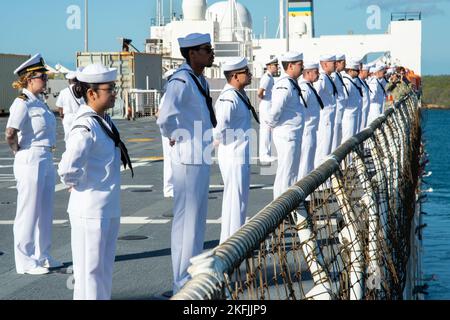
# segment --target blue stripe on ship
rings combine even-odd
[[[310,7],[308,8],[290,8],[289,7],[288,12],[312,12],[312,8]]]

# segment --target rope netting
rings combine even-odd
[[[409,96],[389,109],[366,129],[344,143],[319,167],[262,210],[223,244],[208,252],[193,259],[189,272],[193,277],[173,299],[196,299],[271,300],[284,299],[403,299],[406,284],[413,232],[418,186],[420,147],[421,142],[419,102],[415,96]]]

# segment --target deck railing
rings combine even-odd
[[[331,154],[325,162],[258,213],[228,240],[214,249],[192,259],[192,264],[188,271],[193,278],[172,299],[190,300],[243,299],[261,300],[280,299],[415,299],[420,297],[417,288],[421,286],[420,252],[421,248],[420,223],[420,194],[421,154],[420,103],[415,95],[410,95],[390,108],[363,131],[345,142]]]

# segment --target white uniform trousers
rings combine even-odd
[[[359,132],[359,124],[358,122],[359,116],[352,111],[353,112],[344,112],[342,128],[342,142],[344,142],[355,135]]]
[[[62,123],[63,123],[64,135],[64,141],[67,141],[68,138],[71,130],[72,126],[73,123],[76,118],[76,114],[72,113],[67,113],[69,114],[64,114],[64,117]]]
[[[232,152],[227,152],[227,146],[220,144],[218,152],[218,160],[220,169],[224,183],[224,190],[222,206],[222,215],[220,243],[224,242],[232,235],[243,225],[245,224],[246,217],[250,183],[250,165],[242,163],[237,159],[233,164],[233,150],[229,150]],[[234,144],[229,147],[234,148]]]
[[[342,124],[345,107],[342,103],[345,101],[337,100],[337,105],[334,124],[333,135],[333,140],[331,150],[331,152],[335,150],[336,148],[340,146],[343,141],[342,138]]]
[[[203,249],[207,214],[209,189],[210,169],[210,165],[185,165],[177,163],[172,161],[174,196],[174,201],[172,229],[171,238],[171,251],[173,271],[173,292],[175,295],[190,278],[187,270],[190,264],[190,259],[202,253]]]
[[[329,154],[333,151],[332,148],[334,128],[335,114],[335,107],[326,107],[320,111],[320,118],[318,130],[317,135],[317,146],[315,158],[315,162],[314,167],[316,168],[324,162]]]
[[[317,131],[315,126],[311,128],[305,128],[302,140],[301,149],[300,163],[299,167],[298,178],[296,179],[300,180],[306,176],[312,171],[314,170],[314,164],[315,156],[317,145]]]
[[[33,148],[20,150],[15,156],[14,167],[14,173],[17,183],[17,189],[18,193],[17,202],[17,210],[13,228],[14,238],[14,246],[16,269],[17,273],[23,273],[40,265],[45,259],[50,258],[51,239],[53,216],[53,203],[55,188],[55,169],[53,163],[53,155],[51,152],[39,147],[31,147]]]
[[[268,117],[270,110],[271,103],[267,101],[261,101],[259,108],[260,123],[259,132],[259,158],[261,162],[269,162],[272,155],[272,132],[271,128],[267,125],[266,120]]]
[[[368,118],[367,119],[367,125],[368,125],[383,113],[383,105],[381,104],[376,103],[372,102],[370,105]]]
[[[371,105],[367,105],[363,103],[363,107],[361,111],[361,119],[360,124],[359,131],[361,131],[366,128],[369,123],[367,122],[368,118],[369,112]]]
[[[300,161],[301,145],[301,139],[302,132],[293,137],[288,138],[281,128],[275,128],[273,131],[273,137],[278,156],[278,165],[274,185],[274,199],[278,198],[282,194],[291,186],[297,182],[298,173]]]
[[[172,147],[170,145],[170,140],[166,137],[162,136],[163,158],[164,156],[163,169],[163,192],[165,197],[173,197],[173,186],[172,179],[173,171],[172,173],[171,155],[171,151]]]
[[[120,225],[120,218],[85,218],[73,215],[69,215],[71,224],[71,241],[73,264],[73,269],[75,282],[74,287],[74,300],[111,300],[112,279],[116,248],[116,243]]]

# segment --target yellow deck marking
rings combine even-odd
[[[163,156],[151,156],[149,157],[142,157],[136,158],[140,161],[160,161],[164,159]]]
[[[138,142],[136,143],[145,142],[152,142],[156,139],[150,138],[131,138],[133,139],[128,139],[128,142]]]

